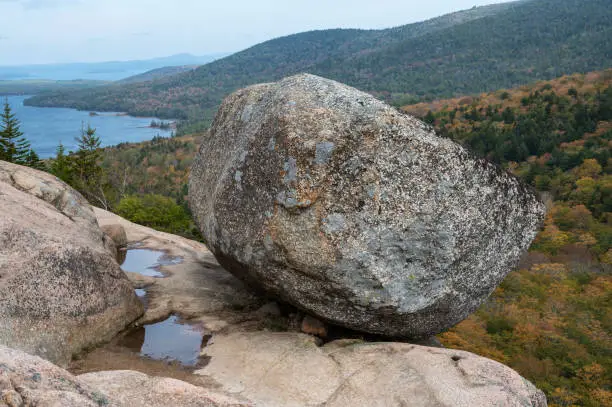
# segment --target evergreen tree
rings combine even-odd
[[[0,155],[3,160],[22,165],[28,165],[28,158],[31,150],[29,142],[25,139],[19,127],[20,123],[12,111],[7,99],[5,99],[4,107],[0,117]]]
[[[61,141],[56,150],[56,157],[51,164],[50,168],[50,172],[65,182],[72,185],[74,182],[73,175],[73,171],[72,164],[70,158],[65,153],[65,148]]]
[[[88,124],[86,129],[82,127],[80,137],[75,138],[79,146],[74,158],[74,164],[76,175],[85,187],[94,187],[99,183],[102,174],[102,170],[98,163],[101,158],[101,154],[100,147],[101,143],[100,138],[95,134],[97,130]]]
[[[44,171],[48,170],[45,164],[39,157],[37,153],[32,149],[30,149],[26,157],[26,161],[25,165],[38,170]]]
[[[430,109],[423,119],[426,123],[432,125],[434,124],[436,119],[432,111]]]
[[[82,127],[80,137],[75,138],[78,144],[78,150],[70,159],[71,163],[73,164],[71,168],[73,181],[71,185],[81,192],[92,204],[103,208],[109,210],[111,205],[109,200],[106,195],[111,192],[103,168],[99,165],[102,158],[101,143],[100,139],[96,134],[96,129],[91,127],[88,123],[87,128]]]

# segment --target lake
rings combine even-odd
[[[13,111],[21,123],[21,130],[30,142],[32,147],[41,158],[54,157],[59,143],[63,143],[67,151],[76,150],[77,146],[75,138],[79,136],[82,124],[96,128],[96,134],[100,137],[102,146],[116,145],[122,142],[137,142],[149,140],[157,135],[164,136],[169,136],[171,132],[148,127],[153,118],[141,118],[119,115],[115,113],[101,113],[97,116],[90,116],[88,112],[65,108],[44,108],[24,106],[22,102],[30,96],[8,96],[8,101]],[[2,103],[5,97],[1,97]]]

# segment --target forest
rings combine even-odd
[[[550,406],[612,406],[612,87],[612,70],[584,75],[577,74],[520,88],[402,107],[404,111],[419,117],[433,126],[440,135],[456,140],[475,153],[498,163],[538,190],[549,207],[549,212],[542,230],[516,271],[512,272],[484,305],[466,320],[439,337],[445,346],[471,351],[509,365],[546,392]]]
[[[608,0],[531,0],[475,8],[422,22],[384,30],[353,30],[341,29],[306,32],[268,41],[185,73],[137,84],[115,84],[87,90],[50,92],[38,95],[25,103],[38,106],[74,107],[82,110],[121,111],[134,115],[185,120],[182,133],[204,129],[210,122],[222,98],[238,88],[257,83],[277,80],[288,75],[305,72],[319,75],[354,86],[395,104],[468,94],[515,86],[543,79],[550,79],[574,72],[588,72],[609,67],[612,61],[612,10]]]
[[[32,80],[0,80],[0,95],[32,95],[47,92],[72,89],[84,89],[107,84],[110,83],[106,81],[88,80],[43,80],[36,79]]]

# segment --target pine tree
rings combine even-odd
[[[84,195],[92,204],[110,210],[110,203],[107,197],[108,187],[108,183],[105,179],[105,174],[102,168],[99,164],[102,158],[102,153],[100,149],[101,143],[100,138],[95,134],[97,129],[91,128],[88,123],[87,128],[82,127],[80,137],[75,138],[79,147],[77,151],[70,159],[72,163],[73,177],[73,182],[71,185]]]
[[[431,125],[435,124],[435,121],[436,119],[432,111],[430,109],[423,119],[426,123]]]
[[[20,123],[12,111],[7,99],[5,99],[4,108],[0,116],[0,153],[3,160],[22,165],[28,165],[28,157],[31,151],[30,144],[24,137],[19,127]]]
[[[39,157],[37,153],[32,149],[30,149],[26,157],[26,161],[25,165],[32,168],[43,171],[44,171],[48,170],[45,164]]]
[[[74,161],[76,173],[75,175],[81,180],[85,187],[95,187],[99,182],[102,174],[102,170],[98,163],[101,158],[101,154],[100,147],[101,143],[100,138],[95,134],[97,130],[88,124],[86,129],[82,127],[80,137],[75,138],[78,144],[78,149],[75,155]]]
[[[50,172],[68,184],[72,185],[74,181],[72,163],[69,157],[65,153],[65,148],[61,141],[56,150],[56,158],[52,162],[50,168]]]

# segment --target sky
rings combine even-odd
[[[451,12],[470,8],[474,6],[503,2],[503,0],[256,0],[66,0],[0,0],[0,65],[13,65],[43,63],[88,62],[143,59],[183,53],[202,55],[225,52],[235,52],[272,38],[315,29],[340,28],[356,28],[379,29],[417,22]]]

